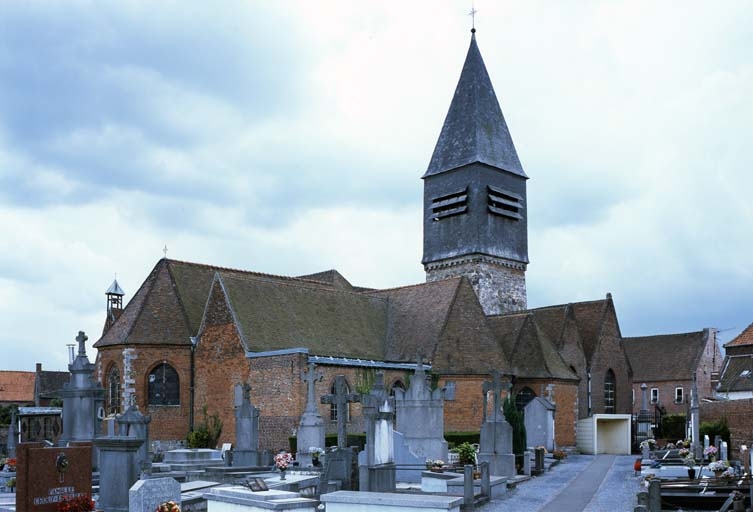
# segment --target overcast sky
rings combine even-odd
[[[89,356],[105,319],[105,294],[116,273],[129,301],[168,246],[170,258],[286,275],[298,275],[335,268],[357,286],[392,287],[422,282],[422,181],[470,43],[470,1],[80,2],[0,2],[0,327],[1,369],[33,370],[36,361],[48,369],[66,369],[66,347],[81,329],[89,333]],[[725,342],[753,321],[753,63],[753,6],[750,2],[518,1],[475,0],[477,40],[527,176],[529,228],[528,306],[534,307],[613,296],[623,335],[633,336],[719,328]]]

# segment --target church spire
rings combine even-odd
[[[432,157],[424,178],[474,163],[482,163],[498,169],[526,177],[523,170],[498,101],[477,44],[473,28],[470,46],[465,61],[453,98]]]

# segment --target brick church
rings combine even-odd
[[[203,419],[203,411],[219,414],[224,423],[221,442],[234,442],[234,388],[248,381],[253,404],[260,408],[261,449],[286,448],[288,436],[294,434],[305,406],[306,386],[302,376],[309,362],[315,362],[325,377],[317,383],[316,396],[330,393],[337,375],[345,375],[351,391],[360,391],[378,369],[385,372],[385,383],[392,387],[406,387],[419,357],[428,365],[437,385],[446,389],[445,431],[478,431],[482,418],[482,383],[495,368],[509,378],[520,406],[539,395],[556,404],[555,436],[558,446],[575,446],[577,420],[599,413],[631,413],[633,405],[631,369],[611,296],[596,300],[527,310],[525,274],[528,263],[526,176],[476,42],[474,33],[445,122],[424,175],[423,258],[427,282],[393,289],[369,289],[356,286],[335,270],[300,276],[279,276],[162,258],[124,308],[123,291],[116,282],[107,292],[108,309],[104,333],[96,343],[98,375],[106,392],[107,413],[120,413],[131,400],[151,419],[151,439],[180,440]],[[350,431],[361,431],[359,404],[351,404]],[[334,432],[337,418],[329,405],[318,406]]]

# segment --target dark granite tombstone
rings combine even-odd
[[[43,443],[20,443],[17,447],[17,483],[16,510],[27,512],[55,511],[62,500],[83,496],[91,496],[92,466],[92,445],[88,443],[74,443],[67,447],[48,447]]]

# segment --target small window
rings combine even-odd
[[[516,220],[522,220],[522,203],[523,197],[517,193],[489,185],[488,186],[488,209],[491,214],[502,216]]]
[[[631,392],[631,402],[634,406],[635,402],[635,389],[632,389]]]
[[[432,213],[432,220],[437,221],[443,218],[449,217],[466,213],[468,196],[466,188],[459,191],[434,198],[431,205]]]
[[[446,380],[444,383],[443,392],[443,396],[445,401],[451,401],[455,400],[456,389],[456,385],[455,381],[451,380]]]
[[[684,392],[682,387],[676,387],[675,390],[675,403],[681,404],[684,400]]]
[[[113,365],[110,369],[107,378],[107,394],[106,409],[108,414],[116,414],[120,412],[121,383],[119,370],[117,366]]]
[[[610,369],[606,372],[604,384],[604,412],[607,414],[613,414],[616,412],[615,403],[615,394],[616,380],[614,372]]]
[[[153,369],[148,376],[148,401],[149,405],[180,405],[179,380],[177,372],[173,367],[166,363],[162,363]]]
[[[650,391],[650,400],[652,404],[657,404],[659,401],[659,389],[657,388],[651,388]]]
[[[393,384],[390,389],[390,396],[395,396],[395,393],[396,389],[401,389],[399,390],[405,391],[406,389],[405,385],[402,380],[398,379]]]

